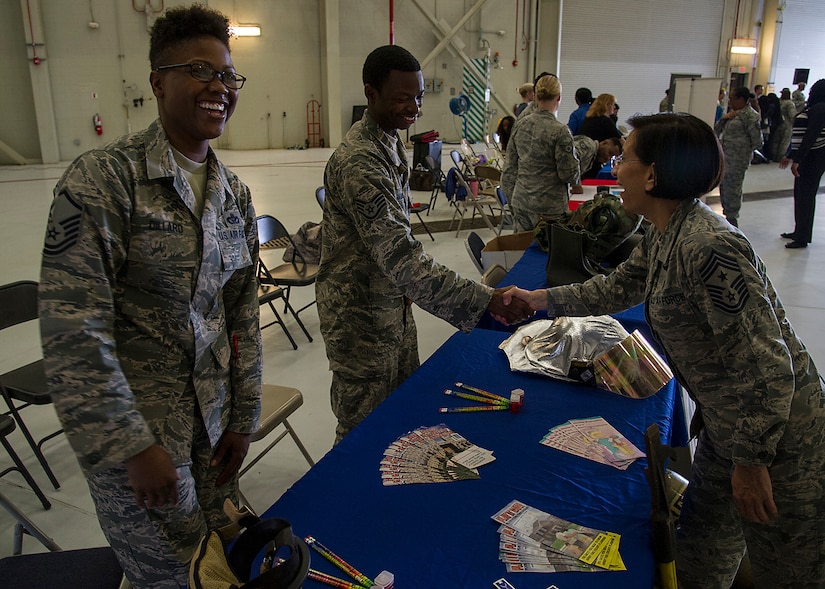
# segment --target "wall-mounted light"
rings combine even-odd
[[[230,25],[230,33],[237,37],[257,37],[261,36],[261,27],[257,24],[240,24]]]
[[[736,54],[753,55],[757,53],[757,39],[741,38],[733,38],[731,44],[731,54]]]

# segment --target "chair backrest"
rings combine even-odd
[[[475,232],[470,232],[465,240],[465,246],[473,262],[481,274],[485,273],[482,263],[482,251],[485,245],[483,239]]]
[[[19,281],[0,286],[0,330],[33,320],[38,319],[38,283],[34,281]]]
[[[491,182],[496,183],[500,182],[502,173],[501,170],[491,165],[478,165],[475,169],[476,176],[480,179],[490,180]]]
[[[258,232],[259,243],[263,245],[270,242],[275,242],[276,247],[292,247],[292,255],[291,262],[294,266],[297,263],[305,266],[307,262],[296,246],[289,233],[280,221],[270,215],[261,215],[255,218]]]
[[[325,200],[325,187],[321,186],[316,189],[315,194],[317,202],[322,209],[324,208]]]
[[[463,159],[460,153],[456,150],[450,150],[450,156],[456,167],[461,168],[463,164]]]
[[[486,285],[495,287],[503,280],[507,273],[507,270],[499,264],[496,264],[485,270],[482,276],[481,282]]]
[[[496,195],[498,199],[501,206],[505,208],[508,204],[508,200],[501,186],[496,186]]]

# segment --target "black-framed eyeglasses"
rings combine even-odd
[[[232,71],[218,71],[205,63],[196,62],[188,63],[159,66],[154,71],[160,71],[166,69],[189,67],[190,75],[195,79],[202,82],[210,82],[216,77],[229,89],[237,90],[242,88],[247,78]]]
[[[610,158],[611,170],[615,170],[623,162],[642,161],[637,159],[624,159],[622,154],[614,156]]]

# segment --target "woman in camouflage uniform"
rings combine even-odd
[[[621,162],[614,170],[623,189],[623,206],[630,212],[644,215],[653,224],[629,258],[607,276],[598,276],[583,283],[536,291],[515,290],[510,293],[529,302],[533,310],[548,309],[551,315],[581,316],[614,313],[644,302],[648,321],[678,380],[698,405],[691,429],[699,439],[677,531],[677,572],[680,588],[729,588],[746,548],[749,554],[756,588],[809,588],[825,586],[825,404],[821,380],[803,342],[797,337],[762,262],[746,238],[698,199],[717,186],[725,165],[712,129],[693,115],[669,113],[631,119],[634,130],[627,140]]]

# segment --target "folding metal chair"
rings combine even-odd
[[[516,230],[516,226],[512,209],[504,192],[500,185],[496,187],[496,196],[499,202],[501,213],[501,220],[496,233],[500,235],[506,227],[510,227],[515,234]]]
[[[0,478],[12,472],[18,472],[22,475],[26,482],[38,498],[46,511],[51,508],[51,504],[11,445],[7,438],[16,428],[15,422],[9,415],[3,414],[0,417],[0,443],[4,447],[11,458],[14,465],[5,469],[0,472]]]
[[[273,267],[267,267],[268,275],[265,279],[261,277],[261,284],[271,284],[285,288],[285,302],[288,302],[293,287],[309,286],[314,284],[318,273],[318,264],[308,263],[296,246],[289,233],[280,221],[270,215],[261,215],[256,218],[260,244],[271,242],[279,242],[285,245],[290,244],[293,252],[290,261]],[[293,312],[293,316],[297,319],[300,312],[312,306],[316,302],[314,298],[311,302]],[[309,341],[313,340],[304,329]]]
[[[427,212],[427,216],[429,216],[429,211],[434,209],[439,191],[443,191],[446,178],[440,167],[436,165],[434,158],[430,155],[426,155],[424,159],[428,169],[432,172],[434,181]]]
[[[277,428],[283,424],[284,430],[260,452],[255,455],[242,469],[239,474],[239,479],[256,464],[277,444],[287,435],[290,435],[311,468],[315,463],[293,428],[289,423],[287,418],[303,405],[303,397],[301,391],[294,388],[268,384],[264,384],[262,390],[262,409],[259,429],[250,438],[250,444],[264,440]],[[251,507],[250,502],[240,493],[244,505]]]
[[[51,396],[48,391],[42,358],[26,365],[19,367],[0,376],[0,393],[9,408],[5,414],[13,418],[56,490],[61,486],[42,452],[42,447],[45,442],[61,434],[62,428],[36,441],[21,416],[22,410],[33,405],[44,405],[52,403]],[[37,297],[38,283],[33,281],[18,281],[0,287],[0,330],[2,330],[38,319],[38,301]]]
[[[465,240],[465,246],[475,266],[478,270],[480,274],[484,275],[484,270],[482,262],[482,251],[485,246],[485,243],[481,237],[475,232],[471,231]]]

